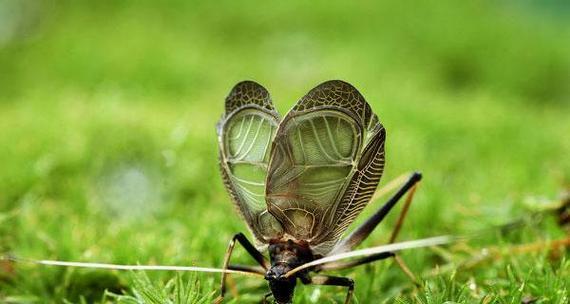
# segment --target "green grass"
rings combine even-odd
[[[150,1],[98,2],[91,4],[61,1],[27,2],[7,0],[0,3],[0,252],[30,258],[141,264],[221,266],[227,243],[234,233],[247,230],[228,199],[218,172],[215,124],[223,111],[223,99],[233,85],[243,79],[254,79],[268,88],[278,109],[283,113],[311,88],[327,79],[343,79],[358,87],[387,129],[387,166],[381,185],[403,173],[418,169],[425,175],[399,239],[404,240],[444,234],[468,234],[524,217],[528,223],[504,234],[496,230],[463,244],[404,252],[402,256],[425,286],[416,289],[391,260],[338,273],[356,279],[356,303],[517,303],[535,298],[538,303],[569,303],[570,269],[568,250],[537,250],[523,254],[512,253],[513,246],[568,237],[568,228],[559,227],[553,214],[530,217],[534,207],[556,201],[570,184],[570,28],[566,6],[525,6],[514,1],[461,3],[450,1],[343,4],[339,2],[283,3],[277,5],[249,2],[198,3],[175,1],[159,4]],[[0,262],[0,302],[17,303],[113,302],[126,303],[201,303],[214,297],[220,276],[204,274],[178,276],[170,272],[134,274],[112,271],[82,270]],[[298,286],[295,303],[342,303],[345,293],[342,288]],[[239,296],[233,303],[258,302],[268,290],[263,280],[233,276]],[[384,244],[396,217],[394,212],[362,247]],[[486,247],[502,253],[501,257],[466,265]],[[382,202],[372,202],[355,223],[363,222]],[[244,263],[254,263],[239,248],[234,260]]]

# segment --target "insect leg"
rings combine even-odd
[[[348,287],[347,295],[345,300],[345,304],[349,303],[352,297],[354,289],[354,282],[351,278],[341,277],[322,275],[318,275],[310,278],[302,279],[302,283],[306,285],[322,285],[339,286]]]
[[[341,262],[332,262],[321,266],[316,269],[316,271],[323,271],[338,270],[350,268],[380,260],[390,258],[395,256],[395,254],[391,252],[384,252],[376,254],[370,256],[354,260],[355,261]]]
[[[394,242],[397,237],[399,233],[404,220],[406,216],[412,201],[413,201],[413,197],[417,188],[417,184],[412,187],[407,196],[401,211],[398,219],[391,234],[389,241],[390,244]],[[395,254],[394,258],[396,262],[401,269],[411,280],[416,286],[420,286],[419,282],[415,276],[410,270],[404,261],[399,255]]]
[[[253,273],[258,273],[264,275],[265,275],[266,270],[258,266],[243,265],[235,264],[229,264],[227,269],[231,270],[235,270]]]
[[[385,217],[402,197],[420,181],[422,177],[420,173],[415,172],[409,177],[407,181],[384,205],[360,226],[354,230],[351,234],[341,241],[335,248],[331,254],[346,252],[351,250],[362,243],[372,232],[376,227]]]
[[[417,188],[417,184],[416,184],[412,186],[412,187],[409,191],[403,206],[400,212],[400,214],[392,232],[388,242],[389,244],[394,243],[394,242],[397,237],[399,233],[404,220],[408,212],[410,206],[413,200],[414,195]]]
[[[401,257],[397,255],[394,255],[394,258],[396,262],[400,268],[404,273],[413,283],[416,287],[420,287],[421,285],[414,274],[411,271],[407,265]]]
[[[270,292],[266,294],[265,294],[263,298],[262,299],[261,303],[264,304],[268,304],[271,302],[268,300],[272,295],[272,293]]]
[[[225,257],[223,267],[223,269],[231,269],[229,263],[236,241],[240,243],[253,258],[265,269],[268,269],[269,263],[266,259],[251,243],[242,233],[237,233],[232,239],[229,243]],[[221,281],[220,294],[214,301],[214,303],[222,303],[226,289],[226,279],[227,273],[223,273]],[[237,265],[232,265],[232,267],[240,267]],[[256,271],[251,271],[258,273],[257,269]]]

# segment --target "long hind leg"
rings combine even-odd
[[[413,200],[413,197],[417,188],[417,184],[411,188],[405,201],[401,211],[398,219],[389,239],[389,243],[394,243],[399,233],[409,209],[410,206]],[[398,255],[394,253],[394,259],[398,265],[402,270],[412,281],[415,285],[419,286],[420,284],[415,275],[411,272],[409,268],[402,258]]]
[[[415,186],[422,178],[421,174],[416,172],[411,175],[403,186],[375,213],[338,244],[331,253],[332,254],[340,253],[350,251],[362,243],[382,221],[385,217],[402,197],[409,191],[415,187]],[[395,237],[399,231],[399,227],[391,234]],[[403,220],[402,215],[399,220],[401,227],[401,223]],[[410,198],[408,204],[407,202],[408,208],[411,202]],[[413,190],[410,192],[413,194]],[[407,212],[407,206],[406,208],[406,214]]]
[[[335,247],[332,254],[349,251],[353,249],[364,241],[404,195],[408,194],[403,207],[389,239],[389,243],[393,243],[396,239],[400,231],[413,199],[418,182],[422,179],[421,174],[416,172],[411,175],[406,182],[381,208]],[[350,263],[338,264],[334,264],[322,267],[322,269],[339,269],[340,265],[343,268],[351,267],[384,258],[384,256],[380,255],[373,259],[373,257],[355,261],[355,265]],[[395,254],[391,254],[404,273],[417,285],[418,281],[402,259]]]

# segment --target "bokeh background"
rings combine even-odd
[[[284,114],[306,91],[328,79],[344,79],[360,90],[387,128],[387,166],[381,185],[407,171],[420,170],[425,177],[401,234],[401,240],[451,233],[462,234],[488,229],[488,236],[456,247],[406,252],[403,257],[426,286],[416,289],[390,261],[341,273],[356,279],[356,298],[359,303],[394,302],[500,302],[534,299],[542,303],[565,303],[568,299],[570,268],[567,251],[535,250],[525,254],[513,254],[513,246],[567,237],[567,230],[556,223],[556,215],[542,212],[539,220],[529,215],[559,202],[570,183],[570,6],[567,1],[361,1],[352,4],[341,1],[291,1],[276,3],[245,1],[94,1],[0,0],[0,252],[24,257],[124,263],[220,266],[227,242],[234,233],[247,229],[233,210],[218,173],[215,125],[223,110],[224,98],[235,83],[249,78],[267,86],[278,109]],[[1,261],[0,266],[0,301],[12,303],[117,302],[144,298],[145,292],[172,296],[161,285],[176,275],[169,273],[128,274],[110,271],[60,269]],[[263,280],[235,277],[230,297],[235,303],[258,302],[266,290]],[[341,302],[345,291],[334,287],[299,287],[297,303]],[[191,293],[208,302],[219,278],[215,274],[181,278],[194,286]],[[462,261],[472,259],[481,249],[493,247],[506,254],[461,269]],[[396,216],[392,215],[365,244],[370,246],[384,243]],[[522,218],[526,224],[501,235],[491,227]],[[358,222],[382,203],[372,202]],[[238,249],[236,261],[251,261]],[[108,293],[131,294],[131,298],[113,296]]]

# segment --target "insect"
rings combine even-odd
[[[384,168],[385,129],[362,96],[351,84],[335,80],[320,84],[301,99],[282,120],[272,104],[267,90],[255,82],[245,81],[237,84],[226,99],[225,112],[217,127],[221,171],[224,183],[238,211],[254,236],[254,244],[242,233],[236,234],[229,243],[222,269],[196,266],[128,265],[21,258],[13,255],[0,256],[0,261],[30,263],[54,266],[125,270],[159,270],[222,273],[220,293],[214,303],[223,302],[228,274],[238,274],[262,276],[268,281],[271,292],[264,299],[272,295],[278,304],[291,303],[297,281],[305,284],[342,286],[347,288],[345,303],[350,303],[355,283],[349,278],[319,274],[321,272],[348,268],[379,260],[393,257],[404,272],[414,279],[404,262],[395,254],[401,250],[446,244],[455,240],[449,235],[398,243],[394,243],[422,174],[415,173],[389,184],[384,188],[400,187],[390,199],[368,219],[347,236],[342,238],[345,231],[371,199],[375,192]],[[406,193],[409,193],[387,245],[355,250],[369,235]],[[236,242],[241,244],[260,266],[252,266],[229,264]],[[269,260],[262,254],[268,252]]]
[[[316,266],[310,263],[349,252],[364,241],[406,192],[411,193],[389,242],[393,242],[399,230],[416,185],[421,180],[421,174],[413,173],[395,194],[374,214],[345,238],[343,234],[371,199],[376,190],[384,169],[386,131],[362,95],[351,84],[338,80],[323,82],[311,90],[282,118],[274,108],[268,90],[253,81],[240,82],[231,91],[225,101],[225,112],[217,126],[221,172],[225,186],[235,206],[254,237],[254,244],[242,233],[236,234],[229,243],[223,268],[262,274],[268,282],[271,293],[277,303],[291,303],[297,281],[306,284],[343,286],[347,288],[345,303],[350,303],[355,283],[349,278],[319,274],[328,270],[342,269],[396,256],[394,252],[380,252],[346,262],[319,262]],[[229,264],[236,241],[240,243],[261,267],[257,267]],[[224,299],[227,274],[223,272],[218,303]],[[402,260],[398,259],[399,264],[409,273]],[[263,250],[268,252],[269,260],[262,254]]]

